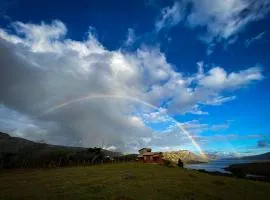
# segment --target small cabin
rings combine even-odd
[[[144,163],[150,163],[163,164],[163,157],[162,152],[152,152],[152,149],[148,148],[143,148],[139,150],[139,154],[140,153],[137,158],[138,161]]]

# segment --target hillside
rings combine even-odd
[[[264,200],[269,199],[270,184],[262,182],[211,175],[195,171],[176,168],[168,168],[164,166],[148,164],[128,163],[122,164],[112,164],[83,167],[73,167],[44,170],[37,169],[21,170],[9,170],[0,172],[0,183],[5,183],[0,185],[0,199],[26,199],[30,200],[39,199],[67,199],[71,199],[120,200],[146,200],[153,199],[172,200],[176,199],[197,200],[228,200],[240,199],[251,200]]]
[[[241,157],[241,159],[254,160],[259,160],[257,161],[262,160],[270,160],[270,152],[268,152],[266,153],[257,155],[249,156]]]
[[[12,137],[5,133],[0,132],[0,153],[17,153],[28,148],[28,149],[31,148],[38,153],[42,154],[57,150],[60,150],[75,151],[73,152],[85,150],[87,148],[75,147],[69,147],[56,145],[52,145],[43,143],[35,142],[25,139],[17,137]]]
[[[5,133],[0,133],[0,161],[1,159],[1,155],[6,154],[12,155],[17,157],[16,159],[18,160],[18,157],[25,157],[25,156],[30,157],[34,159],[44,159],[44,157],[58,157],[53,159],[59,159],[63,160],[63,157],[69,159],[70,156],[88,160],[93,156],[93,149],[89,148],[61,146],[35,142],[21,138],[17,137],[12,137]],[[173,162],[177,163],[179,158],[185,163],[194,163],[207,162],[207,160],[198,155],[186,150],[179,151],[163,152],[164,158]],[[117,157],[122,156],[118,159],[135,160],[137,156],[136,154],[132,154],[123,156],[120,152],[114,152],[103,149],[101,151],[102,155],[100,156],[104,157],[108,156],[113,157]],[[99,152],[95,152],[96,154],[100,154]]]
[[[17,153],[23,150],[30,149],[34,151],[38,154],[44,154],[59,150],[70,152],[79,152],[87,150],[89,148],[77,147],[64,146],[58,145],[54,145],[43,143],[35,142],[25,139],[17,137],[12,137],[5,133],[0,132],[0,153]],[[104,152],[105,156],[109,156],[113,157],[123,155],[119,152],[115,152],[102,149],[102,152]]]
[[[35,142],[21,138],[16,137],[12,137],[4,133],[0,133],[0,168],[18,168],[41,167],[56,167],[74,165],[87,164],[94,164],[103,162],[107,156],[113,157],[117,157],[119,159],[126,159],[121,157],[122,154],[118,152],[114,152],[106,150],[99,148],[90,148],[72,147],[53,145],[42,143]]]
[[[270,162],[262,161],[258,162],[248,163],[234,164],[233,164],[228,167],[225,168],[225,170],[229,171],[235,174],[239,174],[240,172],[240,175],[247,174],[251,174],[260,176],[264,176],[267,177],[268,180],[270,180]]]
[[[114,152],[98,148],[67,147],[67,146],[52,145],[48,144],[35,142],[21,138],[17,137],[12,137],[7,134],[0,132],[0,167],[4,168],[45,167],[74,165],[76,162],[76,165],[80,164],[89,163],[98,163],[103,162],[106,156],[114,157],[118,160],[135,160],[137,156],[136,154],[133,154],[122,156],[122,154],[118,152]],[[207,160],[198,155],[186,150],[180,150],[182,151],[163,152],[164,159],[177,163],[179,158],[185,163],[194,163],[207,162]]]
[[[163,155],[166,160],[169,160],[174,162],[177,163],[179,158],[185,163],[188,164],[204,162],[208,162],[208,160],[204,158],[203,157],[193,153],[187,150],[179,150],[181,151],[177,151],[163,152]]]

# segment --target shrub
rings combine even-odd
[[[178,167],[183,168],[184,166],[184,164],[180,158],[178,160],[177,166],[178,164]]]

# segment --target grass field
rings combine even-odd
[[[178,199],[230,199],[249,199],[264,200],[269,199],[270,193],[270,183],[259,182],[211,175],[193,171],[177,168],[168,168],[163,166],[147,164],[127,163],[129,164],[114,164],[98,166],[78,167],[51,169],[19,170],[14,170],[0,171],[0,199],[76,199],[104,199],[113,200],[136,199],[140,200],[147,199],[173,200]]]

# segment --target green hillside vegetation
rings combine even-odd
[[[109,151],[99,148],[92,148],[70,147],[54,145],[47,144],[39,142],[35,142],[31,141],[21,138],[15,137],[11,137],[7,134],[1,133],[0,131],[0,169],[25,168],[43,168],[62,167],[69,166],[86,165],[90,165],[99,164],[107,162],[118,162],[125,161],[134,160],[136,156],[134,155],[125,156],[118,152],[113,152]]]
[[[89,199],[128,200],[160,199],[164,200],[189,199],[210,199],[214,200],[231,199],[247,199],[265,200],[269,198],[270,184],[268,183],[225,177],[211,175],[179,168],[169,168],[164,166],[151,164],[127,163],[123,164],[108,164],[84,167],[74,167],[50,169],[7,170],[0,171],[0,199],[74,199]]]

